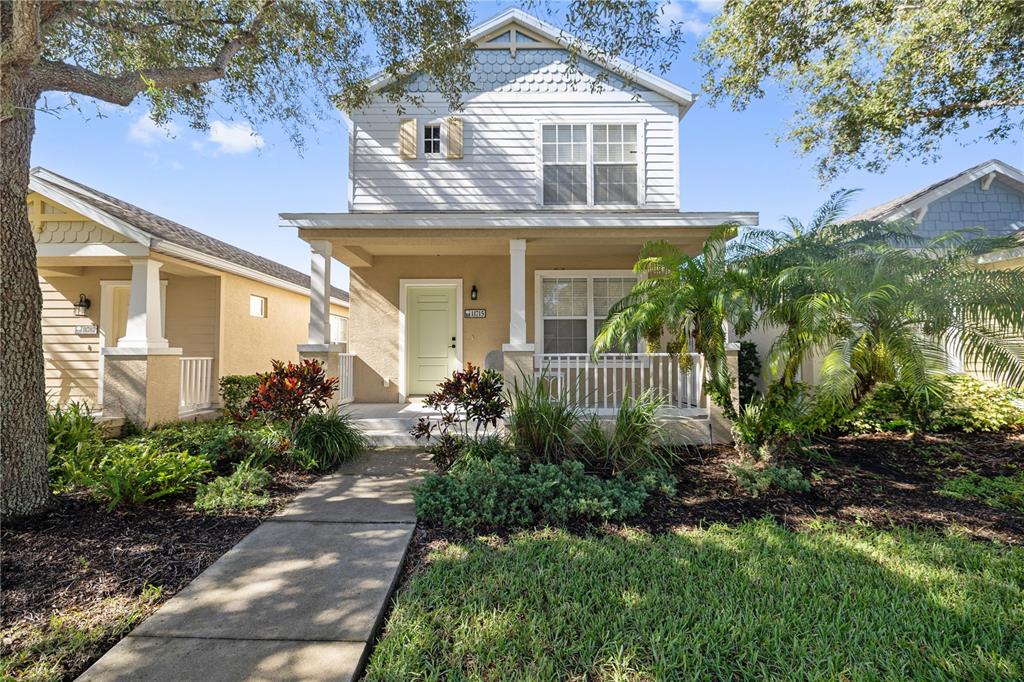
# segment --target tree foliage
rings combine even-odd
[[[950,135],[997,140],[1020,134],[1024,115],[1024,8],[1019,0],[889,0],[820,2],[816,0],[729,0],[700,47],[699,57],[707,69],[705,88],[713,101],[727,100],[739,111],[777,85],[794,103],[795,115],[786,135],[802,153],[817,154],[819,174],[826,179],[850,167],[879,171],[896,158],[936,158],[940,141]]]

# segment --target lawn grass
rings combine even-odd
[[[517,534],[506,542],[486,538],[445,547],[402,590],[368,668],[369,680],[428,679],[670,679],[985,680],[1024,678],[1024,549],[921,530],[885,530],[820,523],[797,533],[763,520],[656,536],[629,532],[614,536],[580,537],[553,530]]]

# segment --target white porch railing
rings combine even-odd
[[[349,353],[341,353],[339,356],[339,363],[338,376],[339,382],[338,386],[339,404],[345,404],[354,401],[354,385],[353,378],[355,354]]]
[[[181,371],[179,401],[179,413],[185,413],[192,412],[210,407],[212,402],[213,357],[182,357],[180,361],[181,365]]]
[[[704,356],[695,352],[681,355],[665,353],[645,354],[609,353],[601,355],[595,362],[588,354],[536,354],[534,362],[534,375],[536,380],[545,382],[552,394],[564,397],[581,409],[598,412],[613,413],[619,409],[627,396],[635,397],[645,390],[651,390],[664,399],[666,407],[685,414],[704,414],[707,410],[707,401],[703,390]]]

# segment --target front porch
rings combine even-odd
[[[616,228],[606,215],[603,223],[584,230],[578,225],[538,229],[475,226],[466,218],[453,229],[414,227],[415,217],[387,215],[388,228],[357,227],[354,222],[384,219],[348,214],[344,227],[327,227],[326,217],[316,227],[292,218],[311,247],[312,288],[308,344],[299,347],[303,356],[324,360],[345,386],[341,397],[373,431],[395,438],[405,434],[415,421],[411,400],[428,393],[455,370],[471,364],[502,372],[507,383],[540,380],[583,412],[611,419],[627,399],[651,391],[664,401],[662,416],[668,422],[686,422],[684,441],[711,440],[716,416],[703,389],[704,362],[700,354],[671,352],[666,339],[656,348],[606,354],[594,360],[588,353],[612,305],[628,293],[637,280],[632,268],[644,242],[660,238],[694,254],[712,227],[707,226],[667,229],[654,216],[632,215]],[[333,349],[326,337],[324,303],[334,258],[350,267],[352,300],[349,347]],[[359,416],[367,405],[374,414],[390,404],[396,408],[386,416]],[[564,214],[551,220],[580,221],[579,216]],[[512,217],[479,217],[483,223]]]

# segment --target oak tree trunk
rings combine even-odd
[[[31,147],[35,124],[35,105],[40,94],[17,69],[6,69],[0,77],[3,107],[0,125],[0,271],[0,416],[0,473],[2,477],[0,497],[0,516],[7,518],[29,515],[45,509],[52,499],[48,485],[45,382],[41,327],[42,297],[37,275],[36,250],[27,208]]]

